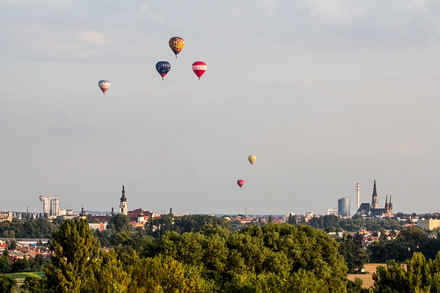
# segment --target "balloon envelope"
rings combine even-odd
[[[184,39],[179,37],[172,37],[169,41],[169,45],[172,51],[173,51],[177,59],[177,54],[183,49],[184,45]]]
[[[252,166],[254,164],[256,160],[256,156],[254,155],[250,155],[248,158],[248,159]]]
[[[107,80],[100,80],[98,83],[99,88],[102,90],[102,91],[104,95],[106,91],[107,91],[110,86],[110,82]]]
[[[205,72],[207,68],[207,64],[201,61],[197,61],[192,64],[192,68],[194,72],[197,76],[200,81],[201,76],[205,73]]]
[[[165,61],[160,61],[156,63],[156,69],[158,72],[162,77],[163,80],[164,78],[171,68],[171,66],[169,62]]]
[[[239,185],[240,189],[244,184],[245,183],[244,180],[240,179],[241,180],[237,180],[237,184]]]

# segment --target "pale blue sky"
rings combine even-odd
[[[122,183],[126,186],[129,209],[141,208],[164,214],[171,206],[176,213],[239,213],[247,204],[249,213],[274,214],[314,212],[318,214],[337,205],[337,198],[351,196],[353,212],[355,204],[356,182],[360,182],[362,203],[371,200],[373,180],[377,180],[380,205],[384,204],[386,194],[392,194],[395,211],[412,212],[435,212],[440,205],[437,186],[440,161],[439,107],[440,103],[440,2],[416,0],[367,1],[363,0],[239,1],[124,1],[0,0],[0,163],[0,186],[3,200],[0,209],[41,211],[38,195],[58,196],[61,208],[103,210],[118,206]],[[184,37],[185,46],[177,60],[167,44],[172,36]],[[206,61],[208,69],[200,82],[191,70],[191,63],[199,60]],[[163,82],[153,66],[160,60],[170,61],[171,70]],[[105,97],[99,92],[97,82],[107,78],[112,84]],[[253,167],[246,161],[249,153],[258,156]],[[235,181],[244,178],[245,185],[240,191]]]

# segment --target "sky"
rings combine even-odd
[[[356,204],[356,183],[360,183],[361,202],[370,202],[375,179],[380,207],[384,206],[386,195],[392,195],[394,212],[415,213],[437,212],[440,205],[438,178],[440,163],[440,108],[440,2],[419,0],[304,0],[286,1],[268,0],[180,1],[110,0],[0,0],[0,174],[1,210],[42,212],[39,195],[58,197],[62,209],[107,211],[118,208],[121,189],[125,185],[128,208],[167,213],[171,207],[174,213],[232,214],[245,212],[245,206],[250,214],[325,213],[327,208],[337,207],[338,198],[350,196],[353,214]],[[176,59],[167,42],[174,36],[185,38],[185,46]],[[192,62],[206,61],[207,70],[200,82],[191,70]],[[163,81],[155,69],[156,61],[170,61],[172,68]],[[108,79],[112,85],[104,96],[97,87],[100,79]],[[246,159],[251,153],[258,158],[252,167]],[[240,189],[235,182],[244,179],[246,184]]]

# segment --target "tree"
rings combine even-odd
[[[22,258],[24,259],[16,259],[12,264],[12,269],[11,267],[12,272],[29,272],[30,270],[30,264],[28,259],[27,258],[27,257]]]
[[[200,269],[189,265],[184,265],[170,257],[157,256],[153,258],[147,258],[139,260],[137,265],[133,269],[133,285],[129,285],[129,292],[182,292],[182,293],[186,292],[190,293],[195,292],[213,292],[214,287],[212,281],[208,281],[202,278]]]
[[[51,258],[52,264],[45,268],[45,273],[47,277],[47,286],[57,292],[79,292],[88,286],[88,282],[98,260],[99,243],[92,233],[88,225],[86,220],[77,218],[73,220],[66,220],[53,235],[53,241],[52,248],[53,254]]]
[[[108,223],[109,228],[113,230],[115,232],[126,232],[130,233],[132,231],[133,227],[131,223],[130,219],[128,215],[121,214],[117,214],[110,219]]]
[[[363,283],[363,282],[361,279],[357,278],[356,277],[354,281],[349,280],[347,284],[347,293],[371,293],[374,291],[370,291],[373,289],[367,289],[362,287]]]
[[[312,273],[316,279],[323,283],[329,292],[346,292],[346,274],[347,268],[342,257],[338,252],[338,243],[326,233],[303,225],[298,226],[271,223],[265,226],[250,226],[236,232],[230,232],[221,227],[209,228],[199,233],[185,233],[181,235],[174,232],[165,234],[162,238],[146,242],[143,252],[144,256],[152,257],[163,255],[171,258],[185,265],[190,265],[201,269],[205,276],[211,280],[214,280],[218,288],[241,288],[242,292],[247,292],[246,286],[236,285],[242,282],[252,282],[256,277],[264,283],[271,282],[291,282],[289,278],[297,272],[303,270]],[[279,277],[282,273],[289,277]]]
[[[156,238],[159,238],[166,233],[174,230],[173,226],[174,217],[171,215],[167,214],[163,214],[158,218],[149,218],[146,224],[145,225],[145,229],[147,234]]]
[[[25,292],[34,293],[44,293],[49,291],[45,289],[45,284],[44,282],[45,280],[41,278],[33,276],[27,276],[25,279],[21,288],[25,290]]]
[[[407,260],[404,266],[394,261],[388,262],[386,267],[378,266],[375,273],[373,274],[374,286],[373,285],[374,292],[420,292],[440,292],[440,251],[439,253],[434,261],[427,262],[422,253],[415,252],[411,260]]]
[[[11,262],[9,258],[8,250],[6,248],[0,258],[0,274],[3,273],[9,273],[11,269]]]
[[[369,259],[366,250],[362,246],[362,242],[356,242],[351,235],[346,235],[340,242],[339,253],[343,255],[347,264],[348,270],[349,273],[353,273],[356,271],[360,271],[363,267],[364,263],[367,263]]]
[[[12,292],[12,290],[17,284],[14,278],[1,274],[0,275],[0,292]]]
[[[118,261],[117,255],[113,249],[109,252],[101,251],[100,254],[100,264],[96,263],[96,267],[93,271],[93,282],[89,282],[88,288],[89,292],[127,292],[131,281],[131,277],[130,273],[124,270],[122,262]]]

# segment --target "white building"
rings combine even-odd
[[[327,215],[330,215],[339,216],[338,211],[338,209],[336,208],[328,208],[327,211]]]
[[[43,203],[43,212],[45,215],[46,213],[48,217],[56,217],[60,215],[59,208],[59,202],[58,198],[54,197],[40,197],[40,198]]]

